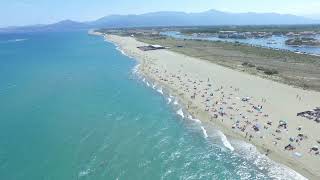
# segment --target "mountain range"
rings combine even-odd
[[[300,24],[320,24],[320,20],[315,20],[304,17],[287,14],[267,13],[231,13],[213,10],[197,13],[174,12],[172,11],[155,12],[138,15],[114,15],[106,16],[97,20],[88,22],[78,22],[69,20],[65,20],[57,23],[46,25],[40,25],[17,27],[0,28],[0,32],[23,32],[46,31],[59,31],[84,30],[92,28],[112,28],[135,27],[171,26],[202,26],[225,25],[277,25]]]

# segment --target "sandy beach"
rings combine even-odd
[[[320,139],[319,124],[315,119],[297,116],[297,113],[312,110],[320,106],[320,92],[304,90],[230,69],[204,60],[190,57],[167,50],[142,51],[136,47],[147,45],[138,41],[131,37],[123,37],[112,35],[105,35],[105,38],[119,46],[127,55],[135,58],[140,62],[139,71],[143,74],[157,83],[157,87],[161,87],[169,90],[171,94],[178,97],[185,108],[193,117],[209,123],[223,131],[227,136],[243,140],[255,145],[261,153],[265,154],[275,161],[283,164],[293,169],[309,179],[318,179],[320,176],[320,157],[319,153]]]

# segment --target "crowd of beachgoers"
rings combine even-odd
[[[210,121],[214,122],[217,121],[228,124],[234,131],[243,135],[249,141],[256,139],[258,142],[260,138],[272,141],[272,144],[280,149],[287,151],[293,151],[298,147],[308,149],[310,155],[319,155],[319,149],[320,141],[314,142],[314,146],[308,147],[304,146],[304,142],[308,139],[307,131],[300,126],[296,130],[295,136],[288,136],[288,129],[289,123],[285,120],[276,120],[272,118],[269,113],[264,111],[263,106],[268,100],[264,98],[259,99],[249,96],[241,97],[240,88],[231,86],[227,87],[216,85],[213,80],[209,77],[206,79],[199,79],[192,76],[182,70],[172,73],[156,66],[148,66],[146,70],[151,77],[169,86],[172,86],[181,91],[192,100],[188,103],[186,108],[192,112],[192,107],[195,106],[210,115]],[[303,156],[301,152],[295,151],[292,155],[299,157]],[[266,155],[271,151],[268,148]],[[278,142],[286,142],[285,145]],[[202,107],[198,107],[200,103]],[[198,114],[194,114],[195,118]]]
[[[310,177],[315,177],[320,175],[320,168],[316,165],[320,163],[319,147],[320,145],[320,138],[317,128],[320,124],[315,121],[310,121],[301,114],[296,114],[302,111],[311,104],[312,106],[317,104],[319,97],[319,93],[302,90],[273,82],[269,80],[263,79],[231,70],[208,62],[171,52],[167,50],[142,51],[136,47],[147,45],[140,42],[131,37],[124,37],[109,35],[107,39],[115,43],[121,47],[122,52],[136,59],[140,62],[139,71],[151,80],[157,83],[157,87],[161,89],[168,89],[171,94],[179,98],[186,111],[194,117],[203,121],[212,122],[212,124],[223,131],[228,135],[242,139],[257,146],[264,154]],[[275,90],[275,92],[259,92],[263,90],[259,86]]]

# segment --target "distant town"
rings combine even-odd
[[[320,27],[317,25],[314,26],[310,25],[304,26],[295,26],[294,28],[285,26],[253,26],[254,28],[243,26],[228,26],[206,27],[170,27],[156,28],[132,28],[120,30],[118,29],[109,29],[105,31],[112,33],[123,33],[124,35],[139,36],[161,36],[162,32],[173,31],[177,31],[189,36],[194,37],[200,38],[215,37],[221,39],[233,39],[238,40],[253,39],[257,39],[270,38],[273,36],[279,36],[286,37],[286,45],[293,46],[320,46]],[[271,41],[266,44],[275,44],[276,42]]]

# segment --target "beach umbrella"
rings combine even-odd
[[[255,126],[258,128],[260,128],[260,124],[256,123]]]
[[[287,122],[283,120],[280,120],[279,123],[280,125],[284,125],[288,123]]]
[[[255,131],[259,131],[260,129],[260,125],[259,124],[255,124],[253,127]]]
[[[295,152],[294,155],[296,157],[301,157],[303,155],[301,153],[297,152]]]
[[[319,150],[318,146],[313,146],[311,149],[314,151],[318,151]]]

